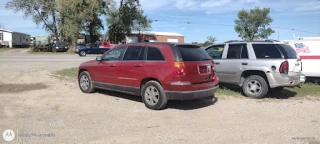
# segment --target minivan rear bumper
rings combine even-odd
[[[219,87],[219,85],[217,85],[213,87],[212,88],[200,90],[192,91],[165,91],[165,93],[167,97],[168,100],[187,100],[198,99],[206,97],[212,96]]]

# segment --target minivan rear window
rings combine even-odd
[[[297,59],[298,57],[298,56],[294,48],[289,45],[285,44],[276,44],[276,45],[280,50],[282,52],[286,59]]]
[[[199,61],[210,60],[212,59],[209,55],[204,49],[200,47],[195,47],[197,48],[193,47],[194,48],[188,47],[178,47],[179,50],[183,61]]]

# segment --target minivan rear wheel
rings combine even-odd
[[[166,106],[167,102],[168,101],[163,88],[162,87],[157,81],[149,81],[143,85],[141,95],[142,95],[142,99],[146,107],[150,109],[157,110],[163,109]]]
[[[265,79],[262,77],[258,75],[253,75],[246,78],[243,85],[242,84],[242,89],[245,95],[249,97],[258,99],[259,98],[263,98],[268,92],[268,85]]]

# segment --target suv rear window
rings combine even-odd
[[[199,61],[210,60],[212,59],[209,55],[203,48],[199,47],[196,48],[192,47],[194,48],[186,47],[178,47],[178,51],[179,50],[183,61]]]
[[[253,48],[257,59],[283,59],[282,55],[278,48],[275,44],[252,44],[252,46]]]
[[[291,45],[283,44],[276,44],[276,45],[280,50],[282,52],[286,59],[297,59],[298,57],[296,52],[293,47],[289,46]]]

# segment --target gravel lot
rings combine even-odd
[[[51,55],[38,55],[23,53],[0,53],[0,106],[0,134],[7,129],[13,130],[16,135],[12,143],[134,143],[174,143],[206,143],[210,144],[217,143],[268,143],[272,144],[283,143],[320,144],[320,100],[290,99],[280,100],[276,99],[258,100],[217,95],[214,101],[203,100],[189,101],[170,101],[167,109],[160,111],[153,111],[146,108],[139,97],[105,91],[92,94],[83,94],[79,89],[75,79],[74,81],[61,80],[53,76],[53,72],[64,68],[77,67],[80,63],[95,58],[95,56],[80,57],[76,55],[59,54]],[[4,139],[0,137],[0,143],[5,143]],[[45,136],[39,134],[50,134]]]

